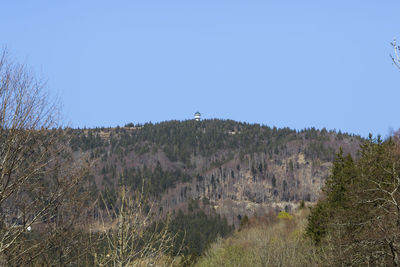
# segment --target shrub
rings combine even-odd
[[[277,215],[278,219],[283,220],[292,220],[293,218],[294,217],[290,214],[284,211],[280,211],[282,212],[279,212],[278,217]]]

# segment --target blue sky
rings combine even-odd
[[[131,1],[6,1],[1,3],[0,30],[0,46],[7,46],[13,58],[32,67],[36,74],[48,81],[48,88],[62,99],[65,122],[74,127],[117,126],[130,122],[139,123],[192,118],[195,111],[201,111],[203,118],[219,118],[261,123],[272,126],[300,129],[308,127],[339,129],[365,136],[369,133],[387,135],[389,127],[399,128],[400,71],[393,66],[389,56],[392,51],[390,43],[396,37],[400,38],[400,1],[260,1],[212,0],[190,1],[161,0]]]

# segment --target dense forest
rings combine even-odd
[[[67,131],[71,138],[70,144],[73,151],[88,153],[91,159],[97,160],[100,171],[94,176],[101,176],[102,187],[120,182],[123,175],[124,183],[135,189],[141,186],[144,176],[149,191],[154,195],[159,195],[179,183],[190,182],[193,178],[202,179],[202,175],[210,170],[222,167],[228,162],[238,158],[236,170],[239,170],[246,157],[262,154],[265,158],[274,159],[274,163],[281,164],[284,159],[294,154],[303,154],[307,163],[331,162],[340,145],[348,152],[354,153],[361,139],[357,136],[312,128],[297,131],[286,128],[280,129],[254,124],[241,123],[228,120],[208,120],[199,122],[192,120],[186,121],[171,121],[155,124],[135,125],[131,123],[124,127],[110,128],[80,129],[68,129]],[[251,170],[253,174],[261,173],[268,170],[267,161],[261,162],[252,162]],[[296,167],[294,162],[289,162],[287,167],[291,170]]]
[[[65,133],[70,139],[70,147],[75,155],[86,155],[94,165],[81,186],[87,189],[93,202],[100,196],[102,200],[88,216],[94,220],[106,210],[111,210],[120,205],[119,191],[122,185],[133,195],[140,190],[156,203],[157,217],[172,214],[170,231],[175,237],[173,253],[189,256],[193,259],[202,254],[205,248],[219,236],[223,237],[232,232],[234,226],[239,227],[242,219],[271,212],[288,211],[295,208],[301,201],[315,201],[319,194],[319,189],[328,173],[329,165],[339,147],[356,156],[356,150],[362,139],[358,136],[334,131],[320,130],[313,128],[298,131],[287,128],[280,129],[257,124],[250,124],[217,119],[201,121],[190,120],[184,121],[170,121],[154,124],[135,125],[130,123],[123,127],[86,129],[66,129]],[[255,203],[250,209],[245,207],[249,203]],[[311,187],[316,179],[319,185]],[[237,191],[238,186],[245,188]]]
[[[302,203],[310,203],[317,200],[338,147],[358,158],[357,149],[363,139],[355,135],[312,128],[298,131],[287,128],[280,129],[262,125],[215,119],[202,121],[170,121],[154,124],[134,125],[129,123],[125,127],[85,129],[50,129],[42,134],[45,141],[47,137],[63,151],[55,151],[60,163],[48,165],[49,171],[35,183],[53,184],[57,194],[60,172],[71,175],[71,167],[64,163],[78,160],[83,164],[76,167],[76,180],[61,186],[69,193],[63,193],[57,201],[49,199],[54,207],[40,215],[40,223],[30,214],[25,214],[27,205],[10,206],[5,201],[3,207],[9,210],[10,217],[4,221],[4,225],[28,226],[34,230],[16,232],[20,246],[5,249],[3,261],[13,265],[18,261],[12,256],[21,253],[24,263],[71,262],[78,264],[107,264],[111,261],[130,262],[146,255],[169,264],[177,263],[190,266],[219,238],[226,237],[243,227],[249,218],[276,214],[281,211],[292,212]],[[57,226],[63,234],[56,234],[51,230],[45,243],[36,250],[25,251],[29,243],[41,243],[38,233]],[[80,249],[67,249],[64,244],[70,244],[80,239]],[[132,232],[139,233],[136,238],[120,239]],[[124,252],[112,249],[126,243]],[[155,255],[171,255],[172,258],[159,258]],[[134,225],[142,225],[145,229],[138,228]],[[153,226],[145,227],[151,221]],[[147,245],[146,240],[154,240]],[[65,229],[76,229],[71,232]],[[35,221],[30,223],[32,217]]]

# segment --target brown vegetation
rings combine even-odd
[[[271,215],[262,219],[258,223],[251,218],[252,224],[236,233],[231,237],[225,240],[219,239],[216,243],[212,244],[204,256],[200,258],[198,262],[195,266],[203,267],[220,266],[302,266],[319,266],[323,265],[321,254],[318,250],[308,239],[304,237],[304,231],[307,221],[308,210],[304,209],[296,213],[293,218],[289,216],[284,215],[280,218]]]

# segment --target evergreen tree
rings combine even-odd
[[[311,211],[307,229],[307,233],[315,242],[323,247],[328,246],[332,254],[332,265],[367,265],[371,266],[382,265],[399,266],[400,236],[400,182],[400,146],[398,142],[391,139],[383,142],[379,137],[375,139],[371,137],[360,147],[360,158],[354,161],[350,156],[343,157],[342,153],[338,154],[334,163],[331,175],[327,181],[324,190],[324,196]]]

